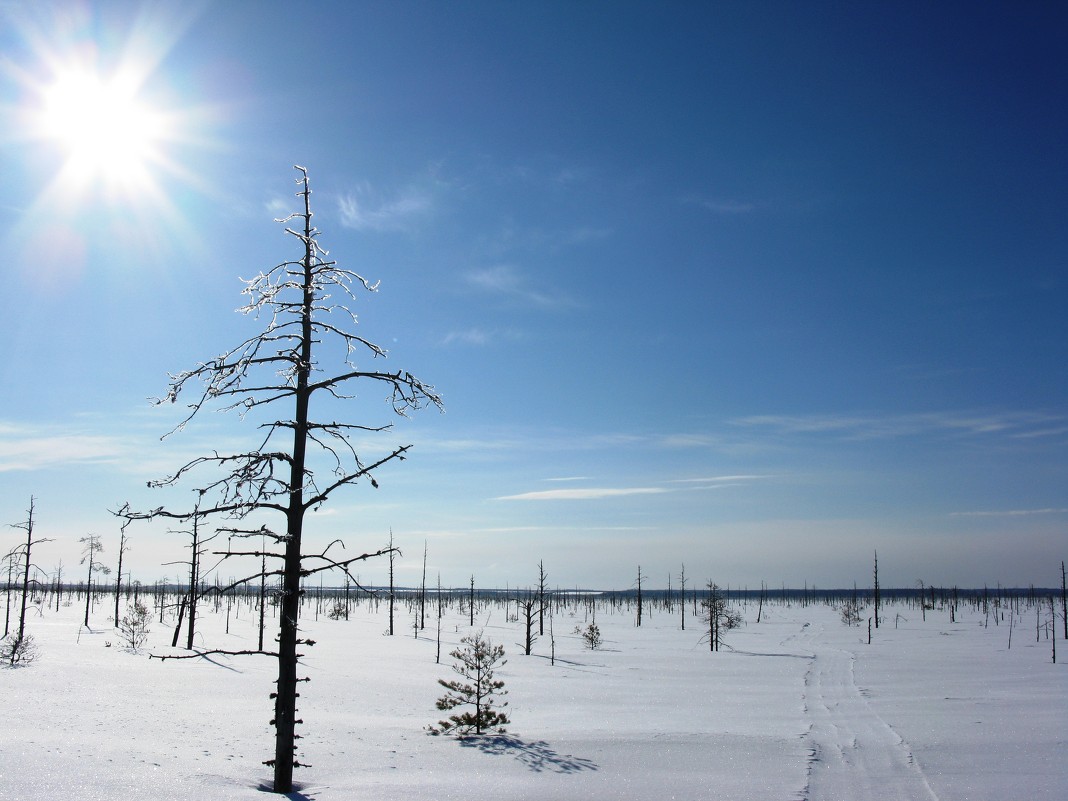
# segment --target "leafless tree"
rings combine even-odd
[[[126,530],[132,521],[128,519],[123,519],[120,525],[120,541],[118,553],[118,562],[116,572],[114,619],[115,628],[119,628],[121,623],[119,613],[120,596],[122,577],[122,568],[124,555],[129,548]]]
[[[207,552],[208,545],[220,535],[217,531],[205,537],[200,530],[203,517],[195,508],[190,520],[191,528],[178,530],[172,529],[170,533],[184,533],[190,537],[190,557],[188,562],[169,562],[164,564],[168,566],[177,564],[189,566],[189,584],[186,596],[180,602],[180,610],[174,636],[173,643],[176,644],[179,636],[184,616],[188,615],[186,650],[192,650],[196,631],[198,606],[201,595],[202,561]]]
[[[419,622],[418,626],[419,630],[423,630],[425,626],[426,590],[426,571],[428,551],[428,543],[424,540],[424,548],[422,574],[419,597]]]
[[[26,533],[26,540],[6,555],[9,565],[9,598],[10,596],[10,567],[18,561],[22,561],[22,589],[18,632],[3,653],[9,658],[11,666],[15,664],[24,650],[27,605],[30,589],[32,571],[36,569],[31,560],[31,552],[34,545],[52,541],[48,539],[34,539],[34,522],[35,500],[31,495],[26,522],[11,524],[13,528],[23,529]],[[5,622],[5,637],[8,637],[7,626]]]
[[[643,605],[642,582],[645,577],[643,574],[639,564],[636,582],[637,594],[637,603],[636,626],[640,627],[642,623],[643,609]]]
[[[169,487],[196,476],[197,513],[206,518],[246,519],[251,516],[278,514],[285,520],[284,532],[264,534],[278,548],[239,550],[237,545],[220,553],[223,558],[243,557],[270,560],[267,566],[220,589],[226,591],[266,575],[281,577],[278,647],[278,679],[274,702],[275,747],[273,791],[291,792],[294,767],[301,766],[294,754],[297,686],[298,647],[313,644],[297,635],[302,578],[327,570],[339,570],[348,576],[352,563],[388,553],[388,547],[355,556],[336,555],[333,548],[345,545],[338,539],[314,551],[303,548],[305,513],[325,503],[337,490],[362,481],[378,487],[374,472],[384,464],[405,459],[411,445],[399,446],[370,458],[364,455],[362,437],[391,430],[393,423],[366,425],[338,420],[357,386],[383,388],[391,411],[401,416],[424,406],[442,406],[436,390],[407,372],[372,369],[364,364],[386,357],[386,350],[355,333],[356,317],[346,304],[357,290],[375,291],[377,287],[357,273],[339,266],[319,244],[319,232],[312,222],[311,190],[307,170],[297,166],[302,210],[280,221],[300,245],[302,254],[244,281],[247,303],[240,312],[263,321],[263,328],[229,350],[171,378],[169,391],[158,403],[175,402],[185,393],[192,395],[187,414],[172,433],[182,430],[201,410],[217,405],[259,425],[256,445],[240,453],[212,453],[191,460],[151,486]],[[190,520],[193,511],[158,508],[133,517]],[[327,371],[319,364],[321,358],[336,359],[336,371]],[[261,537],[260,528],[249,534],[232,536]]]
[[[709,641],[711,651],[718,651],[723,643],[722,632],[738,627],[742,621],[741,616],[728,606],[726,596],[718,585],[710,581],[707,585],[707,598],[701,602],[703,609],[704,621],[708,628],[706,635]]]
[[[524,622],[524,630],[525,634],[523,646],[525,655],[529,656],[532,651],[532,646],[537,637],[534,632],[534,619],[538,611],[538,595],[528,590],[523,594],[519,595],[516,599],[517,606]]]
[[[874,622],[877,630],[880,623],[881,599],[881,591],[878,572],[878,562],[877,551],[875,551],[874,559],[873,578],[873,594]]]
[[[390,537],[388,545],[389,573],[389,593],[388,600],[389,626],[388,630],[389,636],[394,636],[395,632],[395,601],[396,597],[395,588],[395,564],[396,550],[394,546],[394,538],[392,528],[390,528]]]
[[[685,566],[683,562],[680,572],[680,607],[681,629],[685,630],[686,596],[685,593],[686,581]]]
[[[83,545],[82,558],[79,564],[87,564],[86,603],[84,622],[84,627],[89,628],[89,617],[92,594],[92,579],[95,572],[107,576],[111,569],[97,560],[97,556],[103,552],[103,546],[98,535],[90,534],[78,539]]]
[[[544,618],[547,601],[547,574],[545,570],[543,560],[539,560],[538,567],[538,583],[537,587],[538,603],[539,636],[544,636]]]
[[[1064,639],[1068,641],[1068,582],[1066,582],[1065,562],[1062,559],[1061,567],[1062,575],[1061,598],[1061,605]]]

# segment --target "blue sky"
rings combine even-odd
[[[211,413],[161,443],[181,412],[145,402],[166,391],[167,375],[215,355],[255,330],[239,314],[240,278],[296,255],[275,218],[296,210],[293,163],[309,167],[321,240],[336,258],[382,286],[355,306],[363,335],[390,349],[389,367],[406,369],[438,387],[447,412],[424,411],[366,445],[370,454],[411,442],[411,458],[342,495],[309,520],[312,543],[342,537],[352,549],[378,548],[392,531],[404,551],[402,579],[417,581],[425,542],[430,572],[446,584],[529,585],[542,559],[555,585],[628,588],[640,567],[652,586],[676,585],[683,562],[689,579],[741,586],[867,586],[875,548],[886,585],[1054,585],[1068,550],[1068,84],[1068,14],[1061,3],[340,3],[60,4],[0,2],[2,268],[9,305],[0,320],[0,518],[15,524],[36,495],[41,568],[78,571],[78,536],[100,533],[113,561],[119,529],[108,508],[186,503],[188,490],[148,492],[144,484],[208,449],[246,448],[256,433],[235,418]],[[39,112],[58,77],[136,75],[136,102],[159,116],[153,145],[143,153],[131,141],[79,176],[69,162],[83,131],[44,132]],[[146,582],[177,573],[186,539],[155,525],[134,526],[128,564]],[[356,422],[385,423],[386,408],[373,393],[341,410]],[[384,581],[384,565],[367,565],[365,579]]]

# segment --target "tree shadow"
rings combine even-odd
[[[315,794],[319,789],[310,790],[314,795],[309,795],[303,791],[311,789],[295,781],[292,788],[295,788],[288,793],[273,796],[276,798],[284,798],[290,801],[315,801]],[[256,789],[261,792],[274,794],[274,792],[272,784],[265,782],[257,785]]]
[[[565,774],[599,770],[599,766],[591,760],[558,753],[543,740],[527,741],[513,735],[499,734],[493,735],[469,736],[458,738],[461,746],[476,749],[490,755],[503,756],[512,756],[533,772],[548,772]]]

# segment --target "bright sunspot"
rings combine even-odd
[[[138,99],[136,82],[120,75],[106,81],[91,72],[73,72],[61,76],[44,92],[41,134],[46,138],[58,142],[65,153],[67,177],[80,183],[97,179],[129,189],[148,181],[147,171],[151,162],[158,158],[157,147],[164,132],[159,115]]]

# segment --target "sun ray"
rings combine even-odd
[[[135,261],[148,269],[164,262],[152,254],[196,249],[187,214],[206,184],[199,165],[206,148],[216,147],[209,134],[218,109],[189,105],[177,76],[167,69],[167,54],[201,12],[203,3],[194,2],[181,9],[147,5],[131,20],[79,2],[53,8],[51,14],[28,18],[0,14],[0,24],[11,23],[21,50],[0,54],[0,72],[15,91],[0,106],[4,122],[0,138],[22,150],[21,174],[27,188],[14,208],[19,217],[0,234],[5,243],[27,254],[25,277],[35,285],[54,287],[87,275],[85,265],[94,261],[99,267]],[[100,253],[115,254],[101,261]]]

